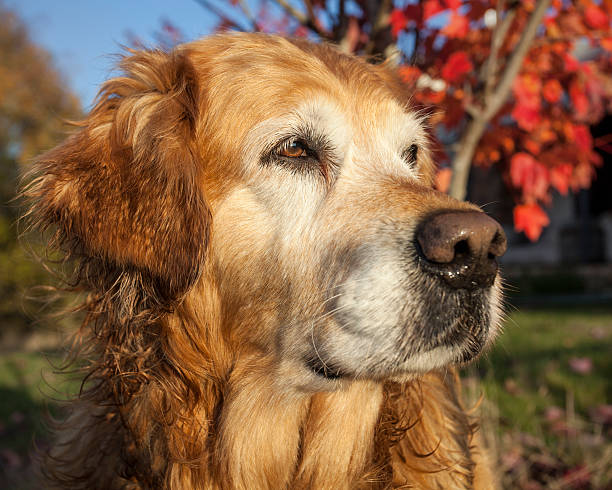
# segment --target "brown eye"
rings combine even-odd
[[[278,155],[289,158],[300,158],[309,156],[310,149],[304,141],[297,139],[292,139],[283,144],[283,146],[278,150]]]

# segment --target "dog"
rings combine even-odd
[[[50,485],[62,488],[274,489],[433,488],[492,488],[496,482],[474,419],[462,405],[456,367],[477,357],[495,338],[501,314],[501,286],[496,259],[505,252],[506,242],[501,226],[474,206],[433,190],[434,163],[427,133],[427,116],[411,108],[410,93],[391,67],[344,54],[332,46],[260,34],[218,34],[167,51],[131,51],[120,61],[121,74],[103,84],[93,109],[64,142],[37,159],[35,177],[23,192],[30,201],[29,218],[50,237],[48,245],[75,266],[70,285],[86,294],[82,323],[74,343],[84,378],[81,393],[71,403],[43,466]]]

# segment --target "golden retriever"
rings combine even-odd
[[[257,34],[223,34],[182,45],[169,53],[157,51],[130,52],[120,63],[122,74],[105,83],[90,114],[64,143],[42,156],[36,166],[37,177],[24,191],[32,203],[30,215],[41,228],[53,230],[52,244],[76,265],[72,285],[87,292],[83,320],[75,344],[86,379],[46,458],[45,472],[52,486],[71,488],[267,489],[432,488],[490,488],[495,485],[471,418],[462,407],[454,366],[476,357],[495,335],[500,316],[500,283],[495,259],[505,251],[505,238],[499,225],[473,205],[457,201],[432,189],[434,167],[423,117],[410,108],[409,94],[390,66],[371,64],[326,45]]]

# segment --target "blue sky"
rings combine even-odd
[[[32,39],[51,53],[55,64],[73,90],[80,98],[84,107],[88,107],[94,97],[101,82],[109,77],[113,64],[112,54],[120,53],[120,44],[127,44],[127,33],[131,32],[146,42],[154,45],[153,34],[160,29],[162,19],[168,19],[182,30],[189,40],[211,32],[217,20],[194,0],[3,0],[4,5],[16,12],[27,25]]]

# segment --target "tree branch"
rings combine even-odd
[[[328,40],[332,40],[332,39],[329,33],[316,25],[315,19],[313,19],[296,9],[292,6],[285,0],[273,0],[286,11],[285,12],[297,20],[300,24],[316,33],[320,38]]]
[[[389,15],[392,5],[392,0],[382,0],[380,3],[375,16],[371,22],[371,30],[368,42],[364,50],[365,53],[369,55],[377,53],[377,37],[382,31],[384,29],[389,27]]]
[[[252,13],[245,0],[239,0],[238,2],[246,18],[251,22],[253,30],[257,32],[260,31],[257,21],[255,17]]]
[[[228,15],[223,12],[210,2],[207,0],[195,0],[195,2],[205,9],[211,12],[218,17],[223,21],[229,21],[234,27],[240,31],[244,32],[244,31],[248,30],[238,24],[235,20],[231,19]]]
[[[522,35],[500,77],[499,82],[488,98],[484,101],[485,105],[480,113],[476,112],[468,124],[458,145],[458,151],[453,162],[453,172],[449,191],[450,195],[460,200],[465,200],[470,167],[477,146],[488,124],[497,113],[505,102],[510,92],[513,82],[518,74],[529,49],[532,44],[540,24],[552,0],[538,0],[535,8],[529,19]]]
[[[551,3],[551,0],[539,0],[524,30],[523,35],[519,41],[508,63],[504,69],[494,93],[486,103],[485,112],[485,118],[489,121],[494,117],[506,100],[510,92],[512,85],[522,66],[523,62],[536,35],[539,26],[545,14]]]
[[[485,94],[484,99],[485,103],[488,98],[493,91],[496,80],[499,52],[506,37],[508,31],[516,15],[516,4],[506,14],[502,21],[501,16],[505,2],[500,0],[497,5],[496,14],[497,24],[492,35],[491,44],[491,52],[485,67],[484,84],[485,82]]]

